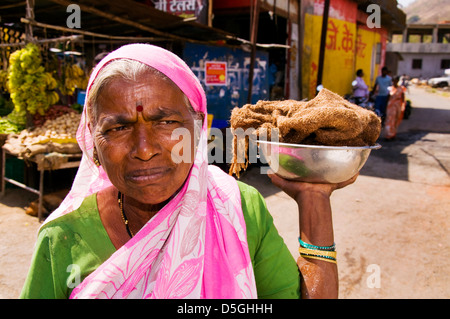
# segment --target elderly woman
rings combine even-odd
[[[337,297],[338,284],[329,196],[332,191],[351,183],[354,179],[340,185],[295,183],[271,175],[272,181],[296,200],[299,205],[301,249],[311,251],[295,261],[275,228],[262,197],[255,189],[240,182],[207,162],[206,98],[200,83],[185,63],[172,53],[152,45],[135,44],[122,47],[105,57],[93,71],[88,88],[87,101],[77,136],[84,155],[71,191],[62,204],[41,227],[30,270],[21,294],[22,298],[267,298]]]

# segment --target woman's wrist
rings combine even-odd
[[[334,238],[332,218],[330,199],[329,195],[325,192],[319,191],[315,191],[311,192],[303,192],[298,196],[297,201],[299,209],[299,220],[300,236],[301,240],[307,243],[318,246],[330,246],[334,244]]]

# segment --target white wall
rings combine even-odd
[[[398,61],[398,75],[405,74],[409,75],[411,77],[417,77],[428,78],[440,76],[444,75],[444,69],[441,69],[441,59],[450,59],[450,54],[421,54],[401,53],[404,61]],[[422,69],[412,69],[412,63],[413,59],[422,59]]]

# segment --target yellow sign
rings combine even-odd
[[[368,85],[372,85],[377,73],[378,65],[375,64],[375,53],[377,45],[381,40],[380,34],[377,31],[359,27],[356,23],[333,18],[329,18],[328,22],[325,52],[322,79],[322,85],[326,88],[343,96],[352,92],[351,83],[355,78],[356,70],[362,68],[365,74],[364,80]],[[302,73],[303,85],[302,90],[305,97],[310,99],[314,97],[316,93],[318,65],[319,61],[320,42],[322,21],[322,16],[305,14],[305,24],[303,50],[303,66]]]

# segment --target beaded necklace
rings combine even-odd
[[[121,213],[122,218],[126,227],[127,232],[131,238],[132,237],[135,236],[134,235],[129,226],[129,222],[124,210],[123,206],[124,198],[123,194],[119,191],[118,194],[118,202]]]

